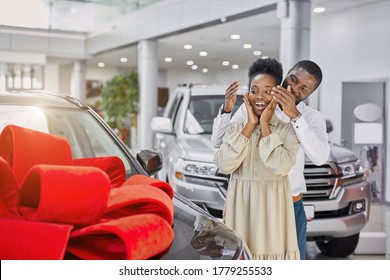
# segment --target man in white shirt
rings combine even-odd
[[[301,259],[305,259],[306,255],[306,238],[307,220],[302,201],[302,193],[306,192],[306,186],[304,176],[304,164],[305,160],[304,153],[315,165],[322,165],[329,159],[330,149],[326,127],[326,123],[324,115],[318,111],[308,106],[303,102],[320,84],[322,80],[322,72],[319,66],[314,62],[307,60],[302,60],[297,63],[288,73],[281,86],[273,87],[271,93],[279,104],[275,111],[278,118],[285,122],[291,122],[301,145],[296,157],[296,163],[289,173],[289,180],[292,191],[293,199],[298,243]],[[222,143],[223,136],[230,122],[247,122],[247,113],[246,108],[243,103],[231,119],[231,112],[236,101],[239,85],[239,81],[234,81],[227,89],[225,95],[225,102],[218,115],[214,120],[211,142],[214,147],[218,148]],[[252,66],[249,70],[248,76],[251,77],[253,71]]]

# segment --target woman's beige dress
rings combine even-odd
[[[224,137],[223,143],[215,156],[214,161],[220,170],[231,175],[225,207],[225,223],[236,231],[244,239],[252,254],[252,259],[299,259],[299,252],[297,242],[293,204],[290,186],[287,175],[291,168],[295,163],[295,156],[298,149],[299,143],[291,124],[282,122],[274,115],[269,123],[272,133],[268,136],[261,139],[260,126],[256,127],[249,139],[241,134],[245,123],[231,123]]]

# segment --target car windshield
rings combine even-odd
[[[212,134],[213,120],[217,116],[219,109],[224,102],[224,95],[203,95],[201,96],[192,96],[187,111],[185,119],[185,123],[184,132],[190,134]],[[236,103],[233,109],[233,114],[243,102],[242,97],[238,95]]]
[[[45,108],[33,106],[22,106],[0,105],[0,133],[6,126],[11,124],[47,133],[58,135],[66,138],[71,146],[73,158],[88,158],[93,157],[116,156],[122,159],[125,166],[127,176],[133,173],[127,157],[108,133],[92,115],[86,111],[69,109],[51,108]]]

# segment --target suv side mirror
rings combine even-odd
[[[160,153],[150,150],[143,150],[137,153],[137,159],[149,176],[151,176],[155,174],[162,169],[163,165],[162,155]]]
[[[328,119],[326,119],[326,131],[328,134],[333,131],[333,123]]]
[[[153,132],[165,133],[169,134],[173,133],[173,125],[171,119],[166,117],[153,117],[151,123],[151,128]]]

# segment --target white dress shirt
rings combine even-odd
[[[298,111],[303,115],[295,122],[291,122],[298,138],[300,142],[300,147],[297,152],[296,159],[296,164],[293,166],[288,175],[293,197],[307,191],[304,176],[304,170],[305,158],[304,153],[316,165],[322,165],[328,160],[330,152],[330,147],[328,141],[328,135],[326,131],[326,123],[324,115],[318,111],[312,108],[307,106],[304,102],[300,102],[297,106]],[[222,142],[223,136],[230,122],[247,122],[247,111],[244,103],[242,104],[230,121],[231,113],[227,113],[221,114],[222,106],[217,116],[214,120],[211,142],[214,147],[218,149]],[[275,109],[275,113],[278,118],[284,122],[290,122],[290,118],[278,107]]]

